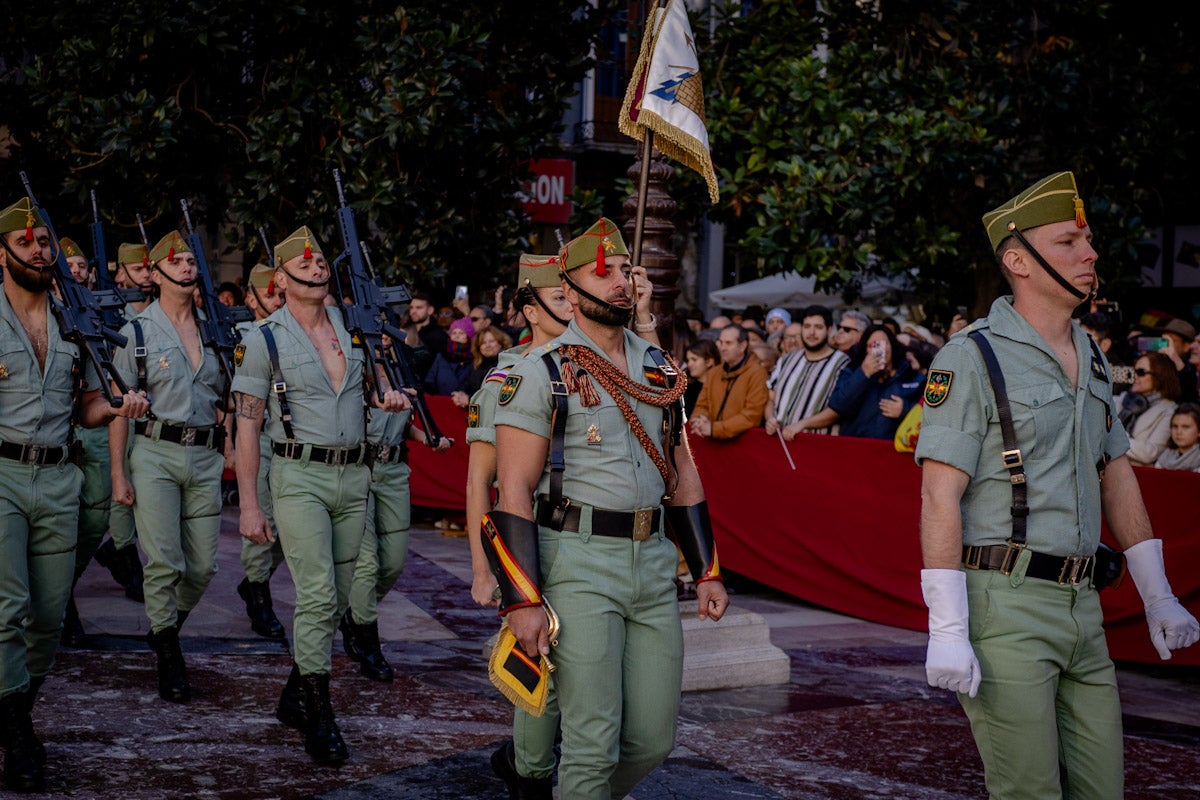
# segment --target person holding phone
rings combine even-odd
[[[1181,394],[1177,372],[1168,357],[1160,352],[1144,352],[1135,360],[1133,384],[1128,391],[1114,398],[1119,410],[1119,418],[1129,437],[1130,445],[1127,454],[1130,462],[1137,466],[1152,466],[1170,443],[1171,418]]]
[[[837,415],[840,425],[839,435],[892,440],[903,416],[917,403],[924,380],[911,366],[890,329],[880,324],[873,324],[864,331],[861,340],[849,350],[850,364],[839,373],[828,406]]]

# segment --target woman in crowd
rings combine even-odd
[[[1156,467],[1166,469],[1200,471],[1200,405],[1193,403],[1183,403],[1176,409],[1171,418],[1171,444],[1159,457],[1155,464]]]
[[[451,395],[457,391],[463,391],[472,368],[471,357],[471,340],[474,336],[474,327],[469,318],[464,317],[454,321],[449,328],[449,337],[445,351],[437,354],[425,380],[425,391],[433,395]]]
[[[912,368],[890,329],[883,325],[873,324],[864,331],[860,340],[849,351],[850,365],[840,372],[828,406],[839,415],[841,435],[892,440],[903,417],[917,402],[924,385],[924,378]]]
[[[499,354],[512,346],[512,340],[504,331],[493,326],[489,326],[480,331],[472,340],[471,346],[472,360],[472,368],[466,380],[464,390],[452,392],[451,397],[457,407],[466,408],[469,404],[471,396],[479,389],[489,372],[497,366]]]
[[[1133,465],[1152,466],[1167,447],[1171,437],[1171,418],[1181,394],[1178,373],[1169,357],[1159,352],[1141,353],[1134,362],[1134,381],[1130,389],[1115,399],[1119,408],[1119,418],[1130,438],[1130,447],[1127,454]]]
[[[707,375],[720,361],[720,355],[715,344],[711,339],[699,338],[687,347],[686,358],[686,367],[689,382],[684,396],[685,402],[685,414],[690,417],[694,408]]]

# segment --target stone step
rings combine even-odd
[[[790,659],[785,652],[771,643],[769,626],[761,615],[731,606],[720,621],[697,619],[695,600],[680,603],[684,642],[683,691],[696,691],[782,684],[790,681]]]

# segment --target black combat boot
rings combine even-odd
[[[520,775],[516,770],[514,744],[512,740],[505,740],[491,756],[491,764],[494,773],[504,781],[508,789],[509,800],[552,800],[552,778],[527,778]]]
[[[73,589],[69,597],[64,617],[60,640],[63,646],[74,648],[83,647],[88,641],[80,619],[73,592]]]
[[[343,638],[343,644],[345,653],[352,661],[361,662],[362,658],[362,652],[358,637],[358,627],[353,621],[351,610],[348,606],[339,623],[339,629]]]
[[[161,698],[173,703],[188,703],[192,697],[184,660],[180,647],[177,627],[173,626],[160,631],[148,634],[147,639],[157,658],[158,689]]]
[[[345,651],[350,658],[360,664],[360,673],[371,679],[384,682],[392,682],[395,674],[381,651],[377,622],[366,624],[358,624],[354,622],[351,610],[348,608],[340,622],[339,627],[342,632]]]
[[[39,792],[44,790],[45,781],[43,768],[37,757],[36,749],[28,706],[28,697],[26,692],[15,692],[0,698],[0,740],[5,748],[4,779],[7,789],[24,792]]]
[[[32,725],[32,713],[38,692],[45,680],[45,676],[37,677],[31,677],[29,689],[25,692],[29,723],[28,734],[32,740],[34,756],[39,765],[44,765],[46,761],[46,751],[44,745],[36,735]]]
[[[237,592],[245,603],[252,630],[261,636],[274,639],[285,638],[285,629],[275,614],[268,582],[251,582],[245,577],[237,587]]]
[[[110,537],[104,541],[95,553],[95,560],[108,569],[114,580],[124,589],[126,596],[139,602],[144,601],[142,564],[138,555],[136,545],[130,544],[118,550]]]
[[[312,673],[300,677],[304,693],[305,701],[309,717],[305,743],[305,750],[317,763],[326,766],[340,766],[348,757],[348,750],[335,720],[330,699],[330,675],[326,673]]]
[[[307,708],[298,665],[293,663],[289,677],[280,697],[276,711],[276,718],[290,727],[303,731],[307,730],[308,720]]]

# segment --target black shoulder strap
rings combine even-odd
[[[679,400],[663,407],[663,436],[667,458],[672,470],[677,473],[676,455],[675,450],[682,442],[682,425],[684,414],[684,401],[682,395]],[[654,347],[650,347],[648,353],[658,369],[664,375],[668,388],[673,387],[678,377],[678,372],[675,368],[667,359],[661,349]]]
[[[996,401],[1003,441],[1002,462],[1009,472],[1013,496],[1011,511],[1012,517],[1012,542],[1022,546],[1026,540],[1026,529],[1029,510],[1027,503],[1027,487],[1022,455],[1017,441],[1004,377],[991,345],[980,331],[970,331],[968,335],[978,347],[983,357]]]
[[[568,391],[550,351],[542,355],[542,360],[549,374],[553,407],[552,414],[552,429],[550,453],[551,470],[549,488],[549,496],[552,509],[551,526],[562,531],[569,499],[563,497],[563,474],[565,470],[565,430],[568,413]]]
[[[280,419],[286,436],[289,441],[295,441],[294,431],[291,424],[292,418],[286,396],[286,386],[281,369],[278,350],[276,342],[268,324],[263,324],[261,328],[272,368],[272,388],[276,395],[280,408]]]
[[[135,319],[130,322],[134,332],[135,340],[134,354],[136,369],[137,388],[141,391],[146,392],[148,388],[147,373],[147,349],[145,345],[143,329],[139,321]]]

